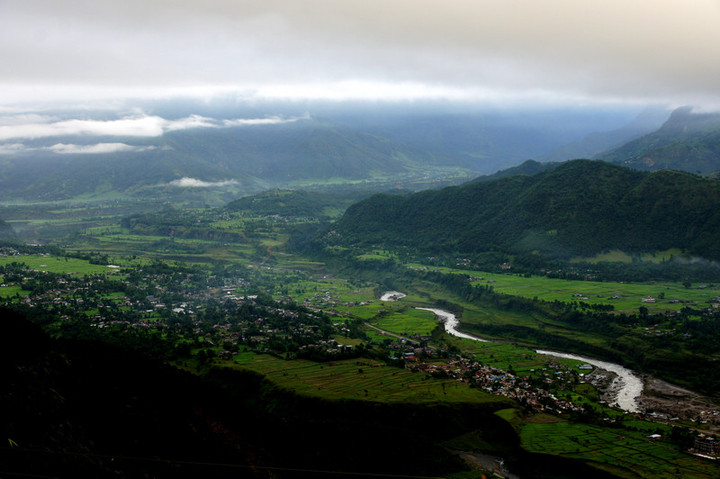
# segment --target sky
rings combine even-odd
[[[586,104],[617,103],[692,105],[709,109],[720,108],[720,0],[184,0],[0,0],[0,112],[12,112],[18,103],[40,105],[52,102],[95,102],[122,98],[215,97],[224,95],[253,99],[399,100],[435,99],[506,103]]]

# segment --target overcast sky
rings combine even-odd
[[[52,100],[85,101],[100,98],[227,94],[280,98],[394,99],[437,98],[564,103],[622,102],[684,104],[720,107],[720,0],[186,0],[0,0],[0,109],[17,102],[41,103]]]

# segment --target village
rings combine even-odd
[[[346,336],[349,330],[345,323],[334,323],[321,310],[311,310],[295,303],[276,300],[269,296],[233,294],[244,282],[238,278],[218,279],[212,275],[188,274],[134,270],[131,274],[115,268],[106,274],[80,275],[51,273],[29,269],[18,263],[0,267],[0,276],[3,287],[20,287],[27,292],[4,298],[4,302],[42,316],[55,323],[50,328],[92,327],[98,330],[142,330],[170,335],[169,340],[193,344],[192,349],[206,350],[204,356],[230,358],[243,345],[259,352],[318,358],[352,356],[353,346],[338,344],[332,336]]]
[[[563,414],[583,411],[582,407],[567,400],[558,398],[547,389],[536,387],[537,382],[526,376],[520,377],[499,369],[465,358],[457,358],[448,362],[438,363],[427,363],[415,361],[408,359],[407,369],[427,372],[435,377],[447,377],[462,381],[485,391],[507,397],[515,400],[524,407],[533,412],[543,412],[555,414]],[[542,372],[543,379],[539,381],[555,389],[562,383],[569,382],[570,371],[555,371],[554,373]]]

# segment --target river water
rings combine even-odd
[[[432,312],[444,323],[445,331],[452,335],[459,337],[482,342],[490,342],[482,338],[458,331],[459,321],[455,315],[449,312],[440,309],[430,308],[416,308],[416,309],[428,311]]]
[[[612,390],[617,391],[616,404],[619,408],[629,412],[639,412],[637,398],[643,393],[643,383],[636,373],[620,365],[578,355],[541,350],[535,351],[540,354],[582,361],[601,369],[613,372],[617,375],[611,386]],[[459,321],[455,315],[447,311],[434,308],[415,308],[432,312],[443,322],[447,333],[459,337],[484,342],[489,340],[458,331]],[[390,291],[383,294],[380,299],[384,301],[400,299],[406,295],[395,291]],[[382,299],[387,297],[392,299]],[[398,294],[403,296],[397,297]]]
[[[577,355],[541,350],[535,351],[540,354],[553,356],[561,358],[573,359],[582,361],[601,369],[615,373],[617,376],[610,387],[612,391],[617,391],[617,396],[615,400],[617,406],[622,409],[629,412],[639,412],[639,408],[637,402],[637,398],[643,393],[643,382],[639,376],[634,372],[620,365],[608,362]]]
[[[405,297],[406,297],[406,294],[396,291],[386,291],[381,295],[380,300],[381,301],[396,301]]]

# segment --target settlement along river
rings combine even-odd
[[[573,359],[585,362],[601,369],[617,374],[610,388],[617,393],[615,401],[618,407],[628,412],[639,412],[637,398],[643,393],[643,383],[636,373],[620,365],[573,354],[541,350],[536,350],[538,354],[548,355],[561,358]],[[446,332],[457,337],[484,342],[488,342],[488,340],[458,331],[459,321],[455,315],[447,311],[434,308],[416,308],[422,310],[431,311],[443,322]],[[395,291],[388,291],[380,297],[380,301],[394,301],[403,298],[405,294]]]

